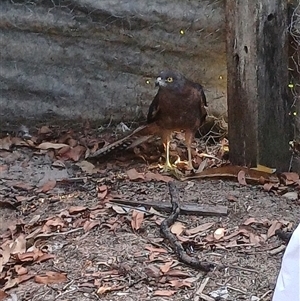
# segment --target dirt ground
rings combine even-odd
[[[242,185],[232,180],[205,180],[175,181],[180,194],[181,202],[212,206],[221,205],[228,207],[228,216],[210,216],[180,215],[178,225],[185,229],[176,233],[191,256],[213,263],[215,268],[207,273],[192,268],[178,261],[167,240],[161,237],[159,225],[163,217],[148,208],[141,208],[147,212],[139,222],[133,215],[132,210],[120,205],[110,205],[112,200],[119,199],[141,202],[171,202],[166,178],[150,180],[143,178],[131,180],[127,172],[133,168],[143,175],[149,170],[149,165],[133,158],[125,163],[114,160],[103,162],[94,172],[84,172],[75,162],[65,161],[60,165],[55,163],[49,154],[20,146],[0,153],[0,165],[1,243],[3,248],[6,241],[15,242],[20,235],[25,242],[24,253],[29,252],[33,248],[55,256],[46,260],[11,258],[2,268],[7,277],[1,278],[0,289],[13,279],[20,279],[21,275],[30,275],[29,280],[12,285],[5,290],[9,296],[0,300],[62,300],[105,300],[109,301],[126,300],[179,300],[252,300],[271,300],[284,249],[280,247],[285,244],[271,233],[274,228],[293,229],[300,219],[298,202],[264,191],[262,185]],[[216,290],[219,295],[221,287],[226,292],[222,297],[212,297],[211,293]],[[26,271],[19,273],[15,266],[25,267]],[[133,230],[133,220],[138,224],[137,230]],[[51,278],[48,271],[58,273]],[[216,230],[221,231],[221,237],[217,237]],[[164,216],[168,215],[164,212],[160,212]]]

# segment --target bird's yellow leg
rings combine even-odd
[[[187,147],[188,157],[188,169],[193,170],[192,159],[191,147],[192,143],[193,137],[194,136],[192,132],[186,131],[185,135],[185,139]]]
[[[171,132],[164,131],[166,132],[162,133],[162,138],[165,149],[165,153],[166,159],[165,163],[162,167],[162,170],[165,171],[170,171],[175,169],[176,168],[175,166],[171,164],[170,159],[170,148],[171,136]]]
[[[176,167],[174,166],[170,163],[170,136],[168,135],[166,139],[165,148],[166,159],[165,163],[163,167],[163,171],[167,171],[172,170]]]
[[[191,146],[187,146],[188,156],[188,169],[193,169],[192,161]]]

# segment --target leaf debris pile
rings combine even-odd
[[[188,177],[179,184],[183,203],[229,206],[229,216],[201,217],[192,215],[182,216],[170,229],[186,250],[192,256],[215,263],[216,268],[206,276],[177,261],[168,244],[160,235],[159,226],[166,215],[163,211],[137,206],[116,205],[112,200],[123,199],[168,202],[166,183],[175,179],[171,176],[161,174],[154,169],[150,169],[142,162],[115,159],[96,165],[83,159],[87,151],[108,142],[103,138],[94,138],[88,132],[81,134],[44,127],[28,140],[15,136],[6,136],[0,140],[0,201],[2,213],[1,222],[0,301],[21,297],[31,300],[65,300],[69,297],[79,300],[99,300],[123,300],[130,297],[134,300],[148,300],[154,298],[201,300],[213,300],[219,296],[226,300],[240,300],[251,297],[269,301],[280,263],[284,244],[274,235],[277,229],[290,232],[300,216],[290,208],[298,203],[299,178],[295,173],[272,174],[224,165],[206,168],[219,160],[206,155],[199,165],[205,160],[210,163],[195,175],[202,174],[203,178],[214,178],[209,181]],[[237,183],[221,181],[228,178],[235,178]],[[250,186],[252,182],[259,185]]]

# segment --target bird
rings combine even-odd
[[[165,70],[160,72],[155,81],[155,86],[159,88],[154,98],[149,107],[146,123],[127,136],[107,146],[101,151],[95,153],[91,156],[97,156],[100,154],[105,154],[120,147],[131,148],[139,143],[135,141],[131,141],[133,137],[140,136],[145,136],[140,141],[144,141],[154,135],[160,136],[165,147],[165,163],[163,167],[164,171],[174,170],[175,166],[170,163],[170,143],[173,132],[185,131],[185,142],[187,147],[188,157],[188,169],[193,169],[192,160],[191,146],[196,132],[205,121],[207,114],[207,103],[205,94],[202,85],[194,82],[188,79],[180,72],[172,70]]]
[[[206,109],[207,105],[206,97],[204,93],[203,88],[200,84],[190,81],[177,71],[167,70],[160,73],[155,82],[155,86],[159,86],[158,91],[149,108],[147,119],[148,124],[156,123],[160,129],[160,135],[165,146],[166,160],[163,170],[168,170],[173,169],[170,159],[169,153],[171,136],[174,131],[185,131],[185,141],[188,153],[188,168],[193,169],[192,160],[191,147],[195,133],[204,122],[207,115]]]

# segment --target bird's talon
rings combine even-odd
[[[163,165],[159,165],[159,166],[163,172],[168,172],[173,170],[176,169],[176,166],[169,163],[170,164],[166,163]]]
[[[184,175],[176,166],[177,165],[170,164],[172,163],[167,164],[167,162],[162,166],[163,165],[158,166],[160,167],[162,172],[165,173],[171,174],[172,175],[179,179]]]

